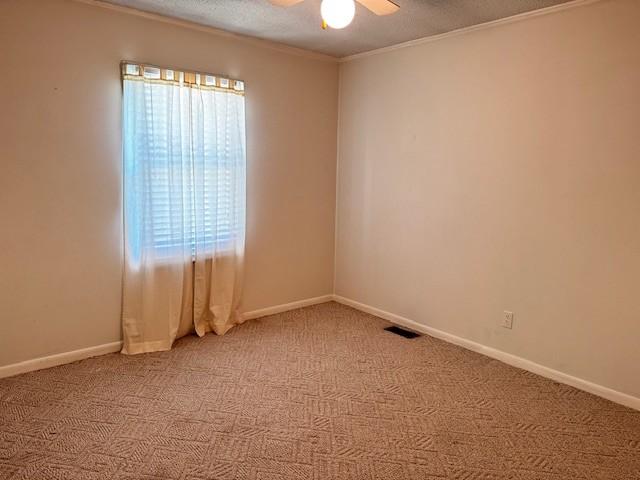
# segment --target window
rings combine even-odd
[[[142,256],[185,259],[238,248],[238,244],[244,245],[245,211],[245,170],[244,83],[206,74],[184,72],[132,64],[123,64],[124,105],[123,109],[125,216],[125,234],[129,260],[136,261]]]

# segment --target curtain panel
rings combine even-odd
[[[244,83],[210,74],[180,71],[130,63],[122,63],[123,95],[124,239],[125,260],[123,279],[123,353],[132,354],[170,349],[175,339],[193,331],[201,336],[210,331],[222,335],[241,320],[239,309],[242,289],[245,237],[245,194],[246,173]]]

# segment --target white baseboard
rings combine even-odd
[[[3,378],[37,370],[49,368],[97,356],[121,351],[122,345],[122,341],[110,343],[62,353],[38,358],[4,366],[0,366],[0,378]],[[268,315],[279,313],[307,306],[323,303],[333,300],[333,295],[329,294],[323,296],[311,298],[289,303],[265,308],[244,313],[242,318],[245,320],[253,319]]]
[[[292,302],[247,312],[243,313],[243,320],[250,320],[265,316],[284,312],[304,307],[328,302],[334,300],[334,295],[330,294],[320,296]]]
[[[49,368],[85,359],[110,353],[119,352],[122,347],[122,342],[118,341],[110,343],[62,353],[38,358],[0,367],[0,378],[3,378],[37,370]]]
[[[634,409],[640,410],[640,398],[635,397],[570,375],[544,366],[518,356],[504,352],[458,336],[421,324],[407,318],[337,295],[334,295],[333,300],[342,304],[350,306],[356,309],[382,318],[392,323],[414,330],[479,353],[511,365],[593,394]]]
[[[640,411],[640,398],[635,397],[544,366],[531,361],[419,323],[404,317],[337,295],[328,294],[321,296],[260,309],[244,313],[243,319],[248,320],[284,312],[304,307],[328,302],[332,300],[384,319],[392,323],[417,331],[482,354],[508,364],[574,387]],[[38,358],[0,367],[0,379],[28,372],[52,367],[92,357],[120,351],[123,343],[119,341],[106,344]]]
[[[0,378],[8,377],[24,373],[53,367],[85,359],[110,353],[119,352],[122,347],[122,341],[110,343],[62,353],[38,358],[4,366],[0,366]],[[248,312],[243,314],[243,319],[248,320],[317,304],[328,302],[333,300],[333,294],[326,295],[274,306]]]

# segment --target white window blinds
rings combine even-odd
[[[129,260],[137,261],[144,256],[167,258],[186,258],[212,254],[216,251],[244,248],[245,219],[245,131],[243,83],[206,74],[184,72],[132,64],[123,64],[124,111],[124,154],[125,232]]]

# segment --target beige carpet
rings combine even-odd
[[[0,479],[59,480],[88,479],[240,479],[265,480],[304,479],[522,479],[640,479],[640,413],[429,337],[410,340],[382,331],[387,322],[332,302],[249,322],[220,337],[184,338],[170,352],[131,357],[114,354],[51,369],[0,380]]]

